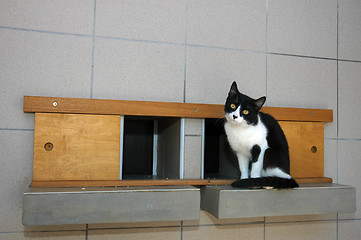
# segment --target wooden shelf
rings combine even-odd
[[[111,115],[123,115],[146,116],[180,117],[197,118],[224,118],[224,105],[167,102],[136,101],[95,99],[75,98],[44,97],[28,96],[24,96],[24,112],[47,113],[73,113]],[[322,122],[333,122],[333,111],[326,109],[291,108],[269,107],[263,107],[261,111],[273,115],[277,120],[284,121],[299,121]]]
[[[157,179],[153,180],[121,180],[111,181],[107,180],[101,181],[93,181],[89,180],[83,181],[33,181],[31,188],[45,188],[68,187],[116,187],[139,186],[168,186],[191,185],[195,186],[218,185],[232,185],[230,184],[236,180],[234,179]],[[324,177],[322,178],[301,178],[295,179],[299,183],[333,183],[331,178]]]

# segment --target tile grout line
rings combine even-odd
[[[180,231],[181,229],[180,240],[183,240],[183,235],[184,225],[184,221],[181,221],[180,229],[181,227]]]
[[[339,1],[337,0],[336,19],[337,23],[336,24],[336,50],[337,60],[336,65],[337,63],[336,70],[336,106],[337,110],[336,117],[337,124],[336,127],[336,139],[337,137],[336,146],[336,179],[337,183],[339,182],[338,178],[339,168],[339,161],[338,157],[339,153],[339,143],[338,145],[339,137],[339,60],[338,62],[339,56]],[[337,227],[338,225],[338,213],[337,215]]]
[[[337,138],[339,138],[339,1],[337,0],[337,17],[336,36],[336,48],[337,66],[337,70],[336,75],[337,73],[336,80],[336,86],[337,90],[336,92],[337,106],[336,104],[337,109],[336,120],[337,120],[336,133]]]
[[[266,36],[266,53],[267,53],[268,53],[268,39],[269,31],[268,33],[269,21],[269,2],[270,1],[266,0],[266,34],[265,32]],[[267,54],[266,54],[265,58],[266,64],[265,74],[266,80],[266,99],[268,96],[268,54]],[[266,107],[268,105],[267,103]]]
[[[337,88],[336,92],[337,106],[336,104],[337,109],[336,118],[337,123],[336,128],[336,136],[338,140],[339,138],[339,0],[337,0],[337,6],[336,16],[337,14],[336,21],[336,56],[337,58],[336,65],[337,70],[336,75],[337,73],[336,80],[336,88]],[[337,139],[336,144],[336,173],[337,183],[339,183],[339,142]],[[339,238],[339,215],[337,212],[336,217],[336,239],[338,240]]]
[[[266,217],[264,217],[264,240],[266,240]]]
[[[187,45],[188,37],[188,0],[186,0],[185,3],[185,31],[184,48],[184,74],[183,97],[183,101],[185,104],[186,100],[186,91],[187,73],[187,51],[188,43]]]
[[[88,240],[88,234],[89,228],[88,224],[86,224],[85,235],[85,240]]]
[[[91,68],[91,73],[90,92],[90,96],[91,100],[93,98],[93,94],[94,78],[94,64],[95,46],[95,33],[96,15],[96,0],[94,0],[94,9],[93,22],[93,26],[92,43],[92,51]]]
[[[83,37],[90,38],[92,37],[92,35],[77,33],[73,33],[59,32],[46,30],[32,29],[22,28],[14,27],[0,26],[0,29],[12,30],[17,31],[33,32],[37,33],[50,34],[56,35],[71,36]]]
[[[336,140],[345,141],[361,141],[361,139],[357,138],[351,139],[353,138],[339,138],[335,137],[337,138],[324,138],[324,140],[334,140],[338,141]]]
[[[35,130],[33,129],[19,129],[13,128],[15,129],[11,128],[0,128],[0,131],[27,131],[32,132]]]
[[[213,49],[225,50],[236,51],[244,53],[253,53],[273,55],[284,56],[304,58],[324,60],[346,62],[361,63],[361,60],[347,59],[327,58],[329,57],[314,56],[302,55],[287,53],[271,52],[254,50],[250,49],[237,49],[233,48],[219,47],[203,45],[178,43],[166,42],[146,40],[136,39],[121,38],[117,37],[104,36],[92,34],[92,35],[72,33],[58,32],[43,30],[39,30],[20,28],[12,27],[0,26],[0,29],[14,30],[21,31],[35,32],[39,33],[52,34],[70,36],[84,37],[97,39],[97,38],[117,40],[123,41],[140,42],[156,44],[161,44],[181,46],[192,47],[206,48]]]

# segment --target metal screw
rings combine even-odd
[[[59,104],[56,102],[57,101],[53,102],[53,106],[55,107]]]

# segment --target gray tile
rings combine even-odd
[[[209,226],[205,226],[185,227],[183,230],[183,240],[192,240],[205,239],[210,240],[217,239],[237,240],[239,239],[258,240],[264,240],[264,224],[241,224],[239,225],[225,225]]]
[[[201,210],[200,214],[200,218],[197,220],[185,221],[183,222],[183,226],[194,226],[215,225],[222,225],[241,224],[263,224],[264,221],[264,217],[248,218],[244,218],[224,219],[219,219],[214,216],[206,211],[202,210]]]
[[[339,120],[339,138],[352,138],[361,139],[361,129],[360,125],[361,111],[360,105],[361,99],[361,63],[339,62],[339,86],[338,90],[339,104],[339,112],[338,116]]]
[[[185,123],[185,135],[202,135],[203,123],[203,119],[191,118],[186,118]]]
[[[89,97],[91,86],[91,51],[92,41],[90,38],[19,31],[0,29],[0,51],[2,55],[0,59],[0,82],[1,86],[0,102],[5,103],[1,105],[0,109],[2,116],[0,119],[0,128],[20,128],[33,129],[33,114],[23,114],[23,95],[29,95],[63,97]]]
[[[327,240],[337,239],[337,225],[336,221],[330,221],[328,222],[310,222],[288,223],[270,224],[266,224],[265,233],[265,239],[270,240],[284,240],[295,239],[299,240],[320,239],[329,239]]]
[[[50,31],[57,32],[61,32],[90,35],[93,31],[94,1],[82,0],[57,0],[53,1],[39,0],[15,0],[13,1],[2,1],[0,11],[0,18],[1,26]]]
[[[291,222],[289,223],[296,222],[304,222],[328,220],[336,220],[337,218],[337,214],[316,214],[312,215],[298,215],[286,216],[266,217],[266,223],[284,223]]]
[[[1,172],[0,176],[1,182],[0,208],[1,214],[0,223],[0,232],[9,231],[17,231],[22,230],[21,218],[22,194],[28,187],[32,178],[32,144],[33,132],[27,131],[0,131],[0,148],[2,164]]]
[[[180,43],[184,43],[185,39],[186,5],[185,0],[154,0],[150,1],[146,0],[136,0],[128,1],[109,0],[107,1],[97,1],[96,20],[96,35],[125,38]]]
[[[283,107],[317,108],[333,110],[333,123],[327,123],[325,126],[325,137],[336,137],[337,115],[337,65],[336,61],[306,58],[274,55],[268,56],[268,89],[267,87],[268,106]]]
[[[0,232],[8,232],[23,231],[22,218],[22,195],[28,188],[32,180],[33,144],[33,131],[4,131],[0,131],[0,154],[1,158],[0,179],[1,184],[0,185]]]
[[[84,232],[76,231],[63,231],[61,232],[34,232],[14,233],[0,233],[0,239],[7,240],[15,240],[36,239],[40,239],[49,240],[53,239],[60,240],[81,240],[85,239],[85,230]]]
[[[237,82],[240,91],[247,95],[255,98],[266,95],[266,56],[263,54],[249,53],[238,51],[208,48],[194,47],[188,47],[187,58],[187,69],[186,92],[186,102],[214,104],[224,104],[233,80]]]
[[[360,237],[361,220],[355,220],[353,221],[339,221],[338,226],[338,239],[343,240],[352,240],[359,239]]]
[[[361,38],[361,30],[360,26],[361,18],[361,2],[357,0],[340,0],[339,3],[339,41],[338,39],[339,45],[339,58],[343,59],[356,60],[361,60],[361,44],[360,46]]]
[[[262,0],[220,1],[202,0],[189,1],[188,11],[187,40],[188,44],[202,45],[219,47],[265,51],[266,45],[266,2]]]
[[[184,178],[187,179],[199,179],[201,178],[202,160],[202,137],[200,136],[186,136],[185,139],[185,143],[184,164]]]
[[[337,140],[333,140],[325,139],[324,142],[324,175],[325,177],[329,177],[333,179],[333,183],[338,183],[337,169],[338,165],[337,160],[338,162],[337,155],[337,147],[338,145]]]
[[[181,221],[168,221],[164,222],[160,221],[155,221],[157,222],[139,222],[119,223],[114,223],[94,224],[89,224],[88,227],[89,230],[100,229],[111,229],[130,228],[149,228],[160,227],[158,228],[167,227],[180,227],[181,225]]]
[[[179,227],[170,227],[166,228],[139,228],[123,229],[101,230],[93,230],[89,231],[88,238],[90,240],[111,240],[120,239],[125,240],[129,239],[136,240],[146,239],[150,240],[181,239],[181,231]]]
[[[361,191],[361,180],[359,172],[361,168],[361,163],[360,159],[361,153],[361,141],[339,140],[338,147],[338,178],[340,184],[350,185],[356,187],[356,213],[352,214],[339,214],[339,219],[348,219],[361,218],[361,194],[359,194]]]
[[[322,57],[333,58],[337,58],[337,0],[321,0],[317,1],[299,0],[278,0],[274,1],[269,1],[268,38],[268,51],[273,52]]]
[[[0,130],[0,154],[1,158],[0,179],[1,184],[0,185],[0,232],[31,231],[52,231],[75,230],[85,230],[85,225],[70,225],[48,226],[22,226],[22,215],[23,193],[27,191],[32,180],[33,150],[33,142],[34,132],[28,131]],[[14,238],[8,238],[11,239],[16,239],[15,235]]]
[[[96,48],[95,53],[94,86],[94,98],[104,98],[128,100],[165,101],[174,102],[183,102],[184,90],[184,47],[176,45],[160,44],[104,39],[97,39],[95,44]]]

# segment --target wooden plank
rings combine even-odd
[[[198,118],[224,118],[224,106],[215,104],[202,104],[186,103],[164,102],[137,101],[117,100],[92,99],[78,98],[37,97],[34,96],[24,96],[24,112],[37,112],[60,113],[78,113],[89,114],[122,115],[149,116],[181,117]],[[292,121],[308,121],[333,122],[333,110],[321,109],[290,108],[268,107],[263,107],[261,111],[273,115],[277,120]]]
[[[75,114],[61,114],[35,113],[34,147],[33,181],[50,180],[118,180],[119,176],[120,134],[120,116],[93,115]]]
[[[332,183],[333,181],[333,179],[328,177],[322,177],[318,178],[295,178],[295,180],[299,183]]]
[[[286,136],[289,146],[290,157],[291,165],[291,175],[295,178],[318,178],[324,176],[324,124],[320,122],[291,122],[279,121],[280,124]]]
[[[63,187],[107,187],[142,186],[167,186],[190,185],[195,186],[218,185],[229,185],[237,179],[165,179],[163,180],[160,179],[156,180],[128,180],[106,181],[44,181],[34,181],[31,186],[32,188]],[[332,183],[332,178],[323,177],[321,178],[296,178],[297,183]]]
[[[167,186],[188,185],[200,186],[205,185],[229,185],[235,180],[228,180],[230,179],[225,180],[207,179],[158,179],[156,180],[129,180],[107,181],[33,181],[31,186],[36,188],[41,187],[89,187],[122,186]]]
[[[63,98],[41,97],[34,97],[24,96],[24,112],[45,112],[68,113],[100,114],[126,115],[141,116],[153,116],[180,117],[203,118],[209,116],[213,118],[222,118],[224,114],[220,111],[220,106],[207,104],[194,104],[186,103],[164,102],[133,101],[123,100],[86,99],[74,98]]]

